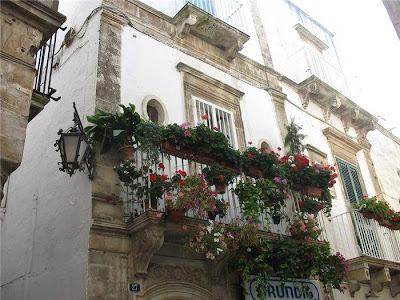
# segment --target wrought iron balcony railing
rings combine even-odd
[[[334,241],[333,246],[336,250],[342,252],[347,259],[355,258],[361,255],[397,262],[400,262],[400,230],[394,230],[381,226],[377,221],[363,217],[363,215],[357,211],[354,210],[341,214],[331,218],[332,230],[328,232],[329,234],[328,238],[333,241]]]
[[[54,60],[55,49],[57,33],[56,31],[51,37],[38,51],[35,56],[35,60],[36,74],[34,82],[33,90],[40,95],[46,97],[55,101],[57,101],[62,97],[53,98],[53,94],[57,91],[51,87],[52,72]]]
[[[290,235],[288,228],[296,212],[300,211],[299,203],[302,199],[298,192],[289,192],[290,196],[286,201],[286,206],[282,211],[290,220],[281,219],[280,224],[274,224],[270,214],[265,214],[260,217],[260,223],[263,230],[279,234]],[[197,174],[202,172],[200,171],[208,165],[194,161],[183,159],[175,156],[162,153],[159,161],[163,163],[166,168],[161,172],[156,164],[151,168],[154,170],[159,170],[157,173],[166,175],[170,178],[179,170],[187,172],[187,174]],[[151,202],[150,198],[145,199],[141,198],[133,191],[124,186],[120,196],[124,199],[125,211],[127,218],[135,218],[142,214],[147,210],[151,209]],[[236,184],[241,178],[242,175],[238,175],[233,184],[228,186],[225,194],[219,194],[217,197],[229,204],[225,217],[221,218],[217,215],[216,220],[226,223],[230,223],[238,217],[242,216],[239,200],[233,191]],[[325,217],[319,212],[317,219],[323,230],[320,240],[327,241],[327,235],[324,229]],[[144,162],[146,157],[145,153],[138,151],[136,153],[136,168],[142,168]],[[157,202],[157,211],[166,212],[166,194]],[[189,211],[185,216],[194,218],[193,213]]]

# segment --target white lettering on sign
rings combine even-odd
[[[299,300],[303,299],[312,300],[321,300],[321,293],[318,280],[304,280],[300,279],[291,281],[289,280],[285,282],[282,281],[278,278],[271,278],[265,283],[266,287],[267,294],[266,295],[268,300],[272,300],[276,299],[283,300]],[[248,294],[246,297],[246,300],[260,300],[257,296],[257,284],[254,280],[247,283],[246,286]],[[309,289],[306,291],[302,291],[301,285],[306,285]]]

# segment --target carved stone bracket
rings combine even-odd
[[[362,261],[355,264],[351,264],[350,266],[349,273],[349,278],[350,282],[352,280],[357,281],[362,283],[366,283],[370,281],[371,277],[370,276],[368,263]]]
[[[371,277],[370,285],[371,289],[371,292],[373,292],[377,293],[383,290],[384,285],[389,285],[391,281],[390,273],[388,268],[384,267],[375,272],[371,273],[370,277]]]
[[[312,82],[304,88],[300,90],[299,90],[301,98],[302,105],[305,110],[308,106],[310,101],[310,99],[314,99],[317,94],[319,90],[317,83],[313,82]]]
[[[160,219],[156,217],[157,213],[149,211],[135,219],[135,221],[128,227],[129,231],[132,236],[132,251],[133,273],[138,278],[146,278],[148,274],[148,267],[151,259],[155,252],[160,249],[163,244],[165,227],[160,223]]]
[[[221,253],[216,259],[211,261],[209,260],[207,261],[209,270],[210,270],[211,279],[216,282],[218,282],[221,277],[223,269],[224,269],[228,262],[234,258],[235,254],[236,253],[232,250],[228,250],[226,251]]]
[[[177,35],[181,38],[183,39],[189,34],[191,26],[195,25],[197,22],[197,16],[192,14],[189,14],[186,18],[186,19],[182,21],[178,26],[177,24]]]
[[[359,282],[355,280],[349,280],[348,286],[349,288],[349,290],[351,297],[354,297],[355,293],[360,290],[361,286],[360,282]]]
[[[235,41],[237,42],[231,43],[233,44],[229,47],[225,49],[225,56],[227,61],[231,62],[237,56],[238,52],[242,50],[244,46],[244,43],[240,40]]]
[[[399,274],[392,276],[391,277],[390,289],[392,297],[394,297],[400,294],[400,272]]]
[[[331,98],[323,105],[323,109],[324,117],[325,121],[329,121],[330,117],[332,112],[336,111],[341,105],[342,102],[341,101],[339,97],[336,96]]]

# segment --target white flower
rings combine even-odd
[[[294,164],[290,164],[292,165],[290,166],[294,168],[296,165]]]
[[[226,230],[223,228],[222,227],[220,231],[223,232]]]
[[[289,159],[288,162],[289,163],[291,163],[289,164],[293,163],[293,161]]]
[[[214,238],[214,242],[219,242],[219,238]]]
[[[224,251],[220,248],[215,249],[217,250],[217,253],[223,252]]]
[[[213,227],[209,226],[205,229],[207,229],[208,233],[211,233],[212,229],[212,228]]]
[[[251,248],[247,248],[247,252],[251,252]]]
[[[209,259],[214,260],[215,258],[215,256],[213,255],[209,257],[211,258]]]
[[[289,156],[289,160],[292,160],[293,162],[294,158],[293,156]]]

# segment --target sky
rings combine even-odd
[[[395,31],[382,0],[290,0],[334,34],[334,40],[337,52],[351,92],[350,99],[378,118],[380,124],[400,138],[400,41]]]

